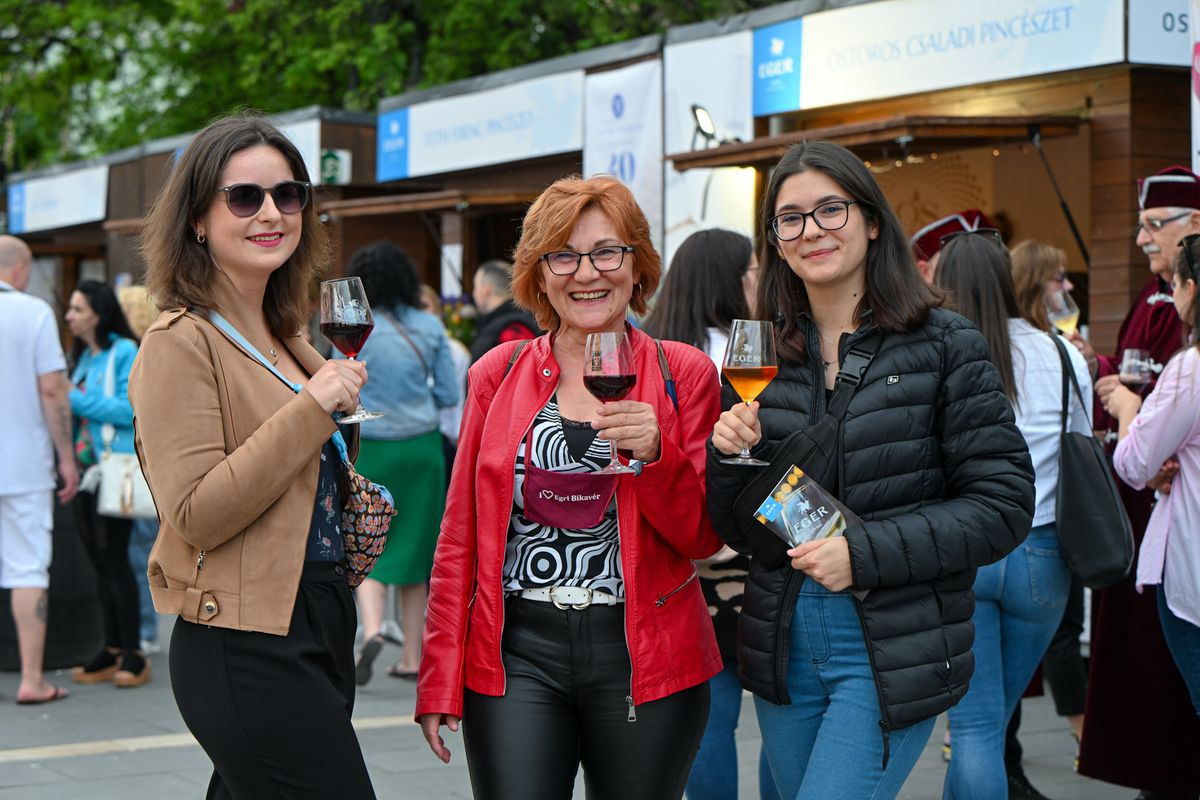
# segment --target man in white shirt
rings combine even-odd
[[[11,603],[21,659],[21,681],[16,700],[18,704],[42,703],[66,697],[66,691],[47,682],[42,669],[47,615],[47,593],[51,555],[55,453],[62,485],[57,495],[64,504],[75,495],[79,481],[71,440],[71,423],[66,366],[53,311],[43,300],[24,294],[32,266],[32,253],[23,241],[11,236],[0,235],[0,376],[6,389],[0,393],[0,432],[7,455],[0,463],[0,588],[11,588]]]

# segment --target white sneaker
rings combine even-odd
[[[142,639],[140,642],[140,647],[143,653],[147,655],[151,655],[161,652],[161,647],[156,640],[150,640]]]

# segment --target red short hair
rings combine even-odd
[[[644,315],[648,308],[647,299],[653,296],[661,277],[661,258],[651,242],[649,224],[629,189],[615,178],[605,175],[585,179],[576,175],[560,179],[547,188],[530,207],[525,216],[519,241],[513,255],[512,285],[514,301],[532,313],[543,330],[553,331],[560,325],[559,315],[539,288],[538,277],[543,254],[564,248],[580,216],[589,208],[597,208],[608,216],[623,241],[635,248],[633,253],[634,287],[629,306],[638,315]]]

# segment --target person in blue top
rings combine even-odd
[[[456,405],[460,395],[447,334],[439,318],[422,310],[420,278],[409,256],[394,244],[384,241],[360,249],[352,258],[346,274],[360,277],[375,315],[375,328],[359,357],[370,365],[372,379],[360,394],[364,406],[384,412],[384,416],[361,426],[361,442],[357,470],[371,480],[404,489],[397,493],[397,515],[392,521],[386,548],[371,574],[355,591],[365,641],[356,666],[356,682],[361,686],[370,680],[372,664],[383,646],[382,629],[387,585],[398,585],[404,646],[402,658],[388,670],[392,676],[416,680],[427,598],[427,584],[445,503],[446,479],[438,410]]]
[[[83,471],[96,463],[105,446],[103,429],[110,425],[114,434],[107,446],[115,453],[134,453],[133,411],[128,396],[128,378],[139,346],[113,290],[98,281],[82,280],[71,296],[65,317],[74,339],[72,384],[69,399],[75,422],[76,455]],[[94,490],[80,489],[74,504],[77,528],[96,571],[103,623],[104,647],[94,658],[74,671],[74,682],[86,684],[111,681],[118,687],[134,687],[148,682],[151,676],[150,663],[140,649],[138,589],[127,555],[133,521],[100,515],[97,506],[98,493]],[[106,385],[110,360],[113,378],[111,392]]]

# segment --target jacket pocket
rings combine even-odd
[[[656,607],[664,607],[668,601],[688,586],[693,581],[697,579],[698,575],[698,570],[693,566],[691,574],[684,581],[668,591],[664,593],[660,593],[655,602]]]

